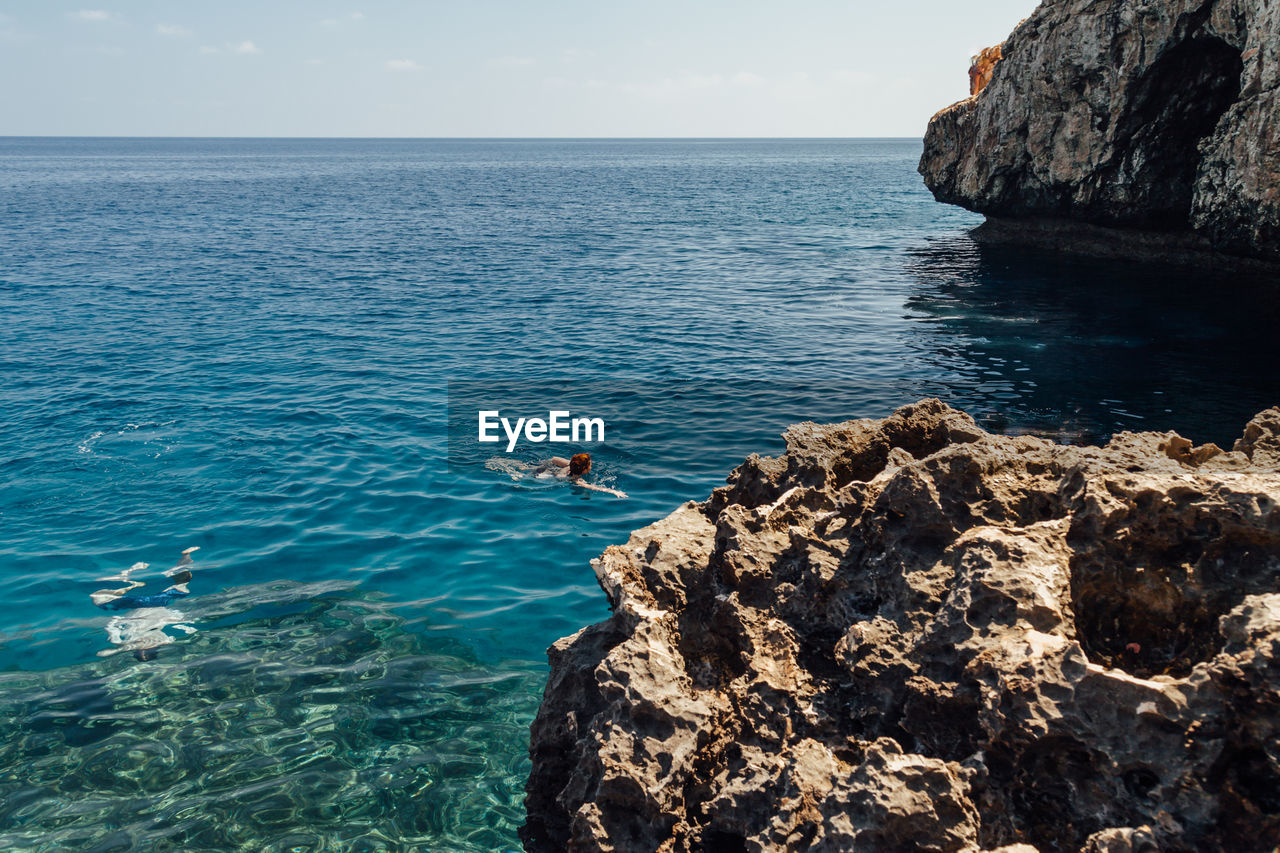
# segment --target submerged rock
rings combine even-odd
[[[920,170],[936,198],[988,215],[988,236],[1090,248],[1117,254],[1137,252],[1179,256],[1207,251],[1280,262],[1280,90],[1280,6],[1267,0],[1104,0],[1046,0],[1005,42],[988,88],[938,113],[929,123]]]
[[[551,647],[552,669],[533,733],[524,841],[528,850],[710,851],[751,850],[1112,851],[1271,850],[1280,839],[1280,408],[1257,416],[1230,452],[1169,433],[1121,433],[1100,449],[986,434],[968,416],[929,399],[879,420],[791,427],[781,458],[750,457],[705,503],[690,503],[607,551],[593,564],[614,614]]]
[[[482,664],[465,645],[406,621],[399,607],[360,593],[351,582],[302,583],[272,581],[193,595],[183,606],[200,631],[159,648],[143,663],[124,653],[39,672],[0,671],[0,851],[143,851],[150,853],[223,853],[227,851],[491,851],[509,849],[522,814],[523,740],[541,676],[521,663]]]

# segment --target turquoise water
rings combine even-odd
[[[968,408],[990,428],[1093,441],[1119,429],[1178,429],[1200,440],[1231,441],[1251,413],[1279,401],[1274,331],[1280,318],[1273,283],[977,247],[966,234],[979,218],[933,202],[914,171],[919,141],[351,141],[0,139],[0,548],[7,605],[0,612],[0,846],[6,849],[489,850],[517,845],[527,732],[545,673],[544,647],[607,613],[587,561],[685,500],[704,497],[747,452],[778,452],[788,422],[877,416],[927,393]],[[545,387],[610,416],[611,436],[595,453],[595,479],[629,494],[624,500],[559,484],[513,480],[485,468],[476,447],[447,447],[449,383],[537,400]],[[161,593],[180,551],[195,545],[190,594],[123,624],[89,598],[138,561],[139,594]],[[149,653],[110,652],[147,630]]]

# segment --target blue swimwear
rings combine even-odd
[[[128,610],[153,607],[164,607],[170,604],[173,600],[189,595],[189,593],[175,590],[166,590],[155,595],[143,596],[124,596],[105,602],[99,606],[106,610]]]

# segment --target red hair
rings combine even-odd
[[[591,465],[591,460],[589,454],[585,453],[579,453],[572,456],[569,463],[569,472],[571,476],[577,476],[584,475],[590,471]]]

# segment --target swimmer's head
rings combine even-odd
[[[569,462],[569,474],[572,476],[581,476],[589,473],[591,466],[591,460],[589,454],[585,453],[579,453],[572,456]]]

